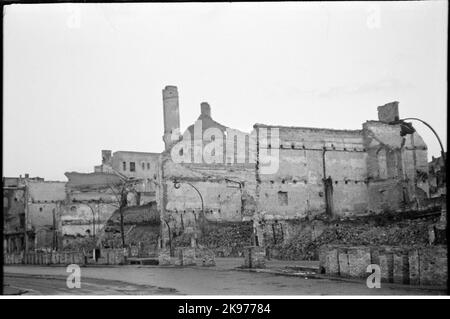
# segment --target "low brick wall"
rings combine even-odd
[[[416,248],[412,247],[378,246],[377,247],[355,246],[351,247],[338,245],[340,246],[325,246],[321,247],[319,255],[321,271],[327,274],[343,276],[343,277],[366,278],[370,275],[366,271],[368,265],[372,264],[376,264],[380,266],[382,282],[417,285],[425,285],[442,286],[446,285],[448,273],[447,264],[447,250],[446,246],[432,246]]]
[[[25,253],[21,253],[13,254],[4,254],[4,265],[19,264],[46,265],[59,264],[67,265],[70,264],[77,264],[81,265],[85,264],[85,258],[83,253],[77,252],[52,252],[50,253],[32,252]]]
[[[158,257],[159,265],[164,266],[168,266],[172,265],[179,266],[190,266],[194,265],[211,266],[215,266],[215,254],[212,250],[205,247],[198,248],[186,247],[179,247],[175,249],[174,256],[171,256],[169,249],[160,249]]]
[[[173,257],[171,257],[170,250],[170,249],[166,248],[168,249],[161,249],[159,252],[158,259],[159,265],[164,266],[166,266],[174,264]]]
[[[98,258],[97,262],[94,261],[90,259],[89,261],[94,264],[115,265],[122,265],[127,263],[127,259],[128,251],[123,249],[118,248],[120,249],[101,249],[100,252],[100,258]]]
[[[265,250],[263,247],[255,246],[248,246],[244,248],[244,263],[243,267],[246,268],[265,268],[265,256],[266,258]]]
[[[189,247],[185,247],[181,248],[178,248],[176,252],[177,257],[178,255],[178,260],[176,261],[176,265],[183,266],[187,266],[196,265],[196,259],[195,248]]]
[[[72,264],[85,265],[86,263],[91,264],[104,264],[111,265],[126,264],[126,255],[122,249],[103,249],[101,252],[101,258],[96,262],[91,259],[87,259],[85,255],[81,252],[71,252],[67,251],[46,253],[42,252],[34,252],[10,254],[4,254],[4,265],[20,264],[41,265],[67,265]]]

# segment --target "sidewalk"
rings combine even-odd
[[[279,270],[283,269],[293,271],[298,271],[305,270],[309,272],[313,271],[317,273],[319,269],[319,261],[300,261],[278,260],[266,260],[266,269]],[[238,257],[236,258],[215,258],[216,266],[210,267],[219,270],[238,270],[243,269],[244,259],[243,257]]]
[[[96,280],[119,281],[136,285],[143,285],[168,289],[174,289],[181,294],[220,295],[376,295],[439,295],[446,294],[445,290],[437,288],[382,283],[381,289],[368,289],[365,278],[355,279],[329,276],[311,273],[296,267],[314,266],[318,262],[292,261],[267,261],[267,267],[263,269],[248,269],[240,268],[243,263],[243,258],[217,258],[216,266],[204,267],[200,265],[190,266],[122,265],[87,266],[82,268],[83,277]],[[59,279],[58,283],[64,283],[67,276],[66,267],[54,267],[30,265],[5,266],[5,274],[18,275],[26,275],[33,279],[39,284],[43,284],[42,276],[52,276]],[[52,282],[48,281],[48,291],[51,291]],[[20,285],[12,284],[12,286],[20,287]]]
[[[296,261],[274,260],[266,260],[266,266],[265,270],[282,271],[284,270],[296,273],[296,272],[300,272],[305,271],[309,273],[311,272],[318,273],[319,267],[319,261]],[[142,265],[136,265],[136,267],[162,267],[166,268],[168,267],[206,269],[221,271],[244,270],[249,270],[242,267],[244,263],[244,257],[220,257],[215,259],[215,266],[207,266],[207,267],[199,265],[187,266],[176,266]]]
[[[321,274],[319,272],[319,261],[300,261],[278,260],[266,260],[266,268],[255,269],[243,268],[242,267],[244,261],[243,258],[216,258],[216,266],[210,267],[190,266],[194,268],[208,268],[221,271],[232,271],[232,270],[245,272],[264,273],[275,275],[294,277],[300,277],[306,279],[322,279],[352,283],[365,283],[365,278],[354,278],[331,275]],[[381,283],[385,286],[387,286],[393,289],[398,288],[410,290],[418,290],[437,291],[441,292],[446,290],[446,286],[430,286],[410,285],[391,283]]]

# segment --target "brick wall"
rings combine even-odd
[[[366,271],[368,265],[373,264],[379,265],[381,270],[381,282],[429,286],[445,286],[447,282],[448,271],[447,266],[447,246],[441,246],[415,247],[385,246],[376,246],[366,247],[356,246],[329,245],[321,247],[320,258],[321,270],[327,274],[348,277],[366,278],[370,275]]]

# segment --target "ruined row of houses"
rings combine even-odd
[[[68,182],[54,182],[36,178],[4,178],[4,240],[8,251],[24,249],[78,249],[87,238],[93,238],[95,245],[121,246],[117,235],[118,211],[121,201],[119,193],[124,181],[133,181],[132,191],[127,192],[127,210],[125,225],[128,245],[134,232],[133,243],[138,242],[153,251],[166,247],[191,244],[193,238],[205,244],[214,242],[217,247],[222,245],[225,255],[244,242],[264,246],[269,235],[287,238],[286,230],[276,233],[285,221],[300,221],[326,215],[330,219],[411,210],[421,210],[436,191],[445,192],[440,174],[440,188],[431,181],[427,156],[427,146],[411,125],[397,122],[399,118],[398,101],[378,107],[378,120],[366,121],[359,130],[331,129],[255,124],[251,133],[235,130],[213,120],[209,103],[201,103],[199,118],[182,133],[180,127],[178,90],[174,85],[163,88],[164,138],[165,150],[160,153],[102,151],[102,162],[90,173],[66,173]],[[438,163],[432,163],[433,173],[438,171]],[[232,229],[238,230],[231,236]]]

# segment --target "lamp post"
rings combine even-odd
[[[203,196],[202,196],[200,192],[194,185],[189,182],[182,182],[190,186],[196,191],[199,196],[201,203],[201,217],[200,222],[202,222],[205,217],[204,204]],[[194,234],[195,246],[197,246],[197,219],[194,212],[195,226],[195,230]],[[179,189],[181,187],[181,183],[179,180],[175,179],[176,180],[173,180],[174,187],[175,189]]]
[[[205,215],[204,206],[204,202],[203,197],[200,192],[194,185],[189,182],[183,182],[183,183],[188,185],[192,187],[197,193],[198,194],[201,201],[201,203],[202,219]],[[176,180],[173,180],[174,187],[175,189],[179,189],[181,187],[181,183],[179,180],[175,179]]]
[[[95,225],[95,212],[93,208],[92,208],[90,204],[87,204],[87,205],[90,209],[92,213],[93,217],[93,238],[94,246],[96,246],[96,242]]]

